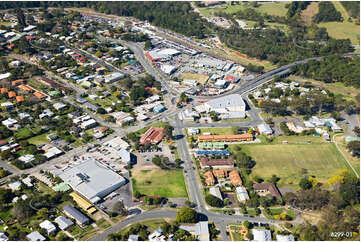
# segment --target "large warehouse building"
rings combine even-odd
[[[126,183],[126,181],[123,177],[112,171],[93,159],[89,159],[81,163],[72,165],[67,168],[60,174],[60,178],[66,183],[70,185],[73,189],[91,202],[94,203],[98,202],[102,198],[112,192]]]
[[[215,112],[222,115],[228,116],[228,118],[243,118],[245,117],[246,105],[244,101],[241,96],[242,95],[236,94],[233,94],[214,99],[202,104],[195,107],[196,111],[200,113],[206,112],[207,113],[214,111]]]

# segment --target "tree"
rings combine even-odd
[[[151,48],[152,46],[152,44],[150,40],[146,40],[145,42],[144,49],[147,50]]]
[[[13,210],[14,215],[15,215],[18,221],[22,221],[28,219],[33,215],[34,215],[35,211],[31,208],[27,201],[25,201],[21,199],[19,199],[17,203],[15,203]]]
[[[243,224],[245,227],[245,228],[249,229],[250,227],[250,222],[246,220],[243,222]]]
[[[139,191],[135,191],[134,196],[134,197],[138,199],[142,196],[140,192]]]
[[[216,197],[211,194],[207,194],[209,195],[206,195],[205,199],[208,204],[213,207],[219,207],[219,208],[224,206],[223,201],[217,197]]]
[[[311,189],[312,187],[312,182],[308,179],[305,177],[304,177],[300,180],[299,185],[301,188],[301,189],[306,190]]]
[[[97,109],[97,113],[100,114],[106,114],[106,110],[104,108],[100,107]]]
[[[16,9],[16,15],[18,22],[22,27],[26,27],[26,18],[22,9],[21,8],[17,8],[19,9]]]
[[[347,149],[351,152],[353,156],[361,154],[360,153],[360,141],[359,141],[355,140],[357,141],[352,141],[348,143],[346,147],[347,147]]]
[[[1,158],[4,160],[9,160],[12,156],[12,154],[10,150],[3,150],[5,151],[1,152]]]
[[[125,204],[121,201],[117,201],[114,205],[113,208],[113,212],[115,212],[122,216],[124,216],[128,215],[128,212],[124,205]]]
[[[5,204],[7,203],[11,203],[14,196],[15,196],[11,190],[10,189],[6,189],[0,188],[0,201],[3,201],[1,202]]]
[[[170,125],[168,124],[164,126],[164,134],[166,138],[171,139],[173,137],[173,133],[172,135],[174,128]]]
[[[360,127],[359,126],[355,126],[353,130],[354,134],[359,137],[360,135]]]
[[[176,217],[176,221],[180,223],[196,223],[197,221],[197,213],[194,209],[187,207],[183,207],[185,208],[181,208],[177,213]]]

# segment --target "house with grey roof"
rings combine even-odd
[[[80,225],[83,226],[90,223],[90,222],[89,218],[82,213],[77,209],[75,208],[71,205],[65,205],[63,208],[64,213],[69,217],[76,220],[75,221]]]
[[[27,239],[31,241],[45,241],[46,239],[45,237],[41,235],[38,231],[35,231],[31,233],[26,236]]]
[[[60,216],[58,217],[54,220],[58,225],[61,230],[65,230],[74,224],[71,220],[63,216]]]

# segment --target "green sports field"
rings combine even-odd
[[[158,195],[169,198],[178,198],[187,197],[187,193],[186,189],[183,175],[182,170],[163,170],[158,169],[154,170],[136,170],[132,171],[133,192],[138,191],[142,194],[149,195]]]
[[[316,179],[322,182],[326,182],[330,176],[338,170],[346,167],[346,162],[333,144],[325,143],[312,143],[310,144],[260,144],[241,145],[243,151],[252,157],[256,161],[256,165],[252,170],[252,175],[257,175],[266,180],[274,174],[281,178],[278,184],[298,184],[299,181],[303,176],[304,169],[307,169],[307,174],[316,176]],[[234,145],[230,148],[234,150]]]

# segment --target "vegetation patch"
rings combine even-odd
[[[158,195],[164,197],[170,198],[174,198],[187,197],[187,193],[186,189],[182,170],[156,170],[148,171],[145,173],[140,170],[132,170],[133,180],[132,178],[134,192],[138,191],[143,195],[151,196]]]

